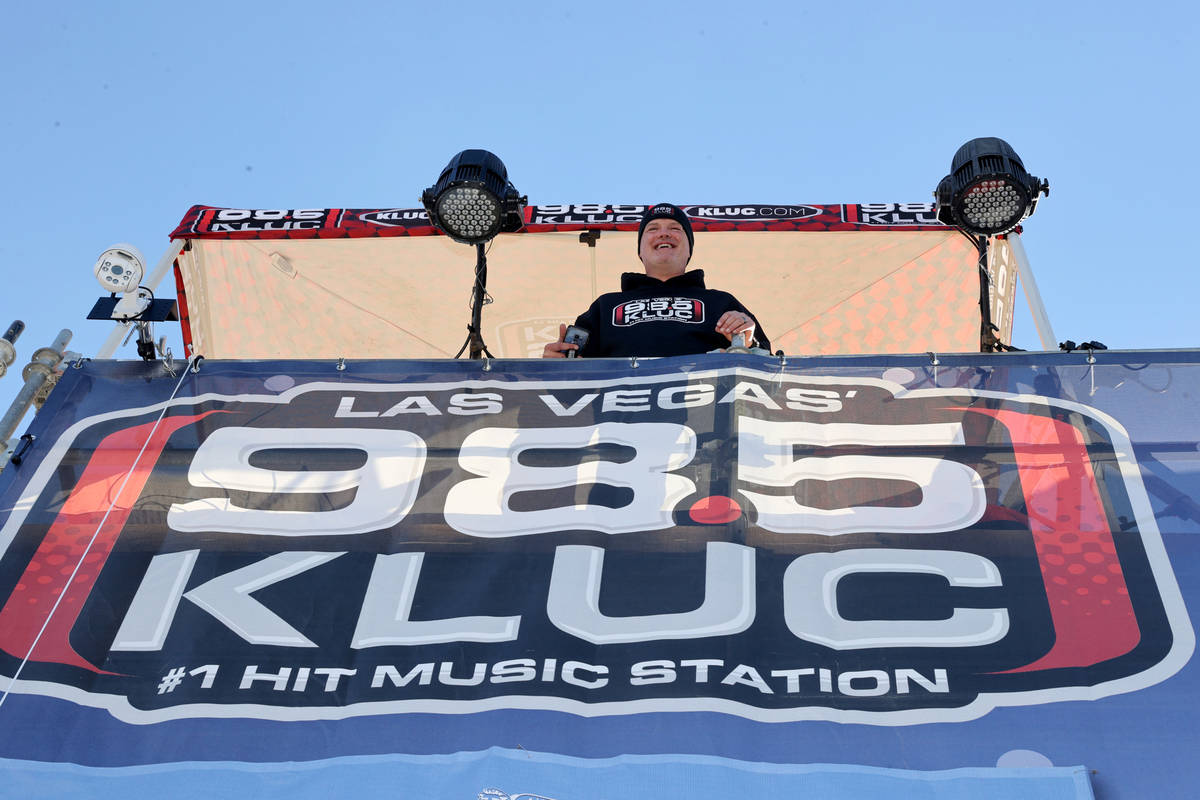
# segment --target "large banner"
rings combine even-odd
[[[197,205],[190,208],[172,234],[172,238],[193,239],[335,239],[433,235],[437,233],[424,208],[352,209],[235,209]],[[821,205],[770,202],[716,205],[682,204],[696,231],[765,230],[851,231],[860,230],[945,230],[932,203],[888,203]],[[524,230],[533,233],[560,231],[601,230],[636,231],[648,204],[576,204],[528,205],[524,212]]]
[[[465,339],[476,263],[476,250],[436,234],[423,209],[250,210],[195,207],[172,235],[188,240],[176,263],[177,289],[186,351],[213,359],[356,358],[419,359],[453,357]],[[755,314],[773,348],[792,355],[871,353],[974,352],[980,351],[980,276],[976,249],[969,238],[937,222],[931,204],[821,205],[761,204],[684,206],[696,231],[691,270],[703,269],[707,286],[732,293]],[[500,358],[535,357],[601,293],[618,290],[623,272],[640,272],[636,231],[646,205],[576,204],[527,207],[524,232],[498,235],[487,248],[487,299],[481,331],[491,353]],[[1004,341],[1009,341],[1012,291],[1017,273],[997,262],[992,271],[993,314]]]
[[[34,424],[35,446],[1,475],[0,758],[33,786],[55,762],[102,770],[120,793],[159,786],[106,768],[172,764],[152,779],[170,783],[195,768],[247,789],[298,777],[287,761],[344,786],[371,787],[379,769],[439,797],[721,796],[722,785],[753,794],[832,781],[840,796],[952,796],[951,782],[985,796],[1090,797],[1085,764],[1113,797],[1142,797],[1197,778],[1194,725],[1180,713],[1198,698],[1192,631],[1184,601],[1197,593],[1198,473],[1197,354],[1083,354],[794,360],[730,355],[637,361],[205,362],[171,376],[158,365],[89,362],[68,370]],[[707,770],[721,776],[677,788]]]

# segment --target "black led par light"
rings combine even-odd
[[[491,240],[499,233],[519,230],[523,225],[523,211],[528,199],[520,195],[508,178],[505,166],[497,156],[485,150],[473,149],[460,152],[451,159],[434,185],[423,192],[421,198],[433,224],[454,240],[466,244],[481,244]]]
[[[1040,194],[1049,194],[1048,182],[1027,173],[1020,158],[1006,141],[994,137],[972,139],[960,147],[952,159],[951,172],[940,181],[935,192],[938,220],[946,224],[956,226],[971,234],[989,236],[1007,233],[1034,212]]]

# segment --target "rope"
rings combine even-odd
[[[203,356],[193,356],[188,365],[188,369],[183,371],[170,396],[163,406],[151,430],[116,492],[112,494],[112,499],[86,546],[66,583],[67,588],[71,585],[121,495],[131,476],[136,469],[147,446],[153,437],[162,421],[171,402],[176,397],[184,381]],[[51,608],[41,628],[0,697],[0,709],[13,690],[22,672],[50,622],[67,593],[65,587]]]

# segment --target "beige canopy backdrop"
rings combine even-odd
[[[335,238],[261,238],[278,233],[259,231],[254,238],[220,238],[207,229],[196,233],[180,229],[175,237],[190,240],[175,264],[191,351],[212,358],[444,358],[454,356],[466,338],[476,250],[422,228],[404,235],[344,233]],[[708,231],[699,219],[691,268],[704,269],[708,286],[732,292],[758,316],[775,349],[796,355],[979,351],[980,342],[980,287],[975,248],[962,234],[937,224],[912,225],[912,229],[756,230],[709,223]],[[559,322],[572,322],[598,294],[618,289],[621,272],[640,270],[634,232],[597,224],[591,235],[580,237],[581,224],[570,230],[544,230],[500,235],[489,244],[487,287],[491,301],[482,309],[483,335],[491,354],[503,358],[538,358],[545,343],[557,337]],[[1015,271],[1008,268],[1006,244],[992,248],[991,311],[1002,341],[1010,342]],[[326,211],[321,236],[339,232],[345,214]]]

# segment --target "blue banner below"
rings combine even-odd
[[[1200,599],[1200,353],[1027,354],[789,360],[730,355],[650,360],[431,362],[212,362],[173,378],[155,364],[89,362],[66,372],[31,427],[36,446],[0,474],[0,752],[10,785],[87,787],[89,796],[206,790],[328,796],[330,785],[362,795],[511,798],[767,796],[1049,798],[1090,796],[1087,765],[1104,797],[1172,796],[1200,780],[1191,710],[1200,705],[1190,605]]]

